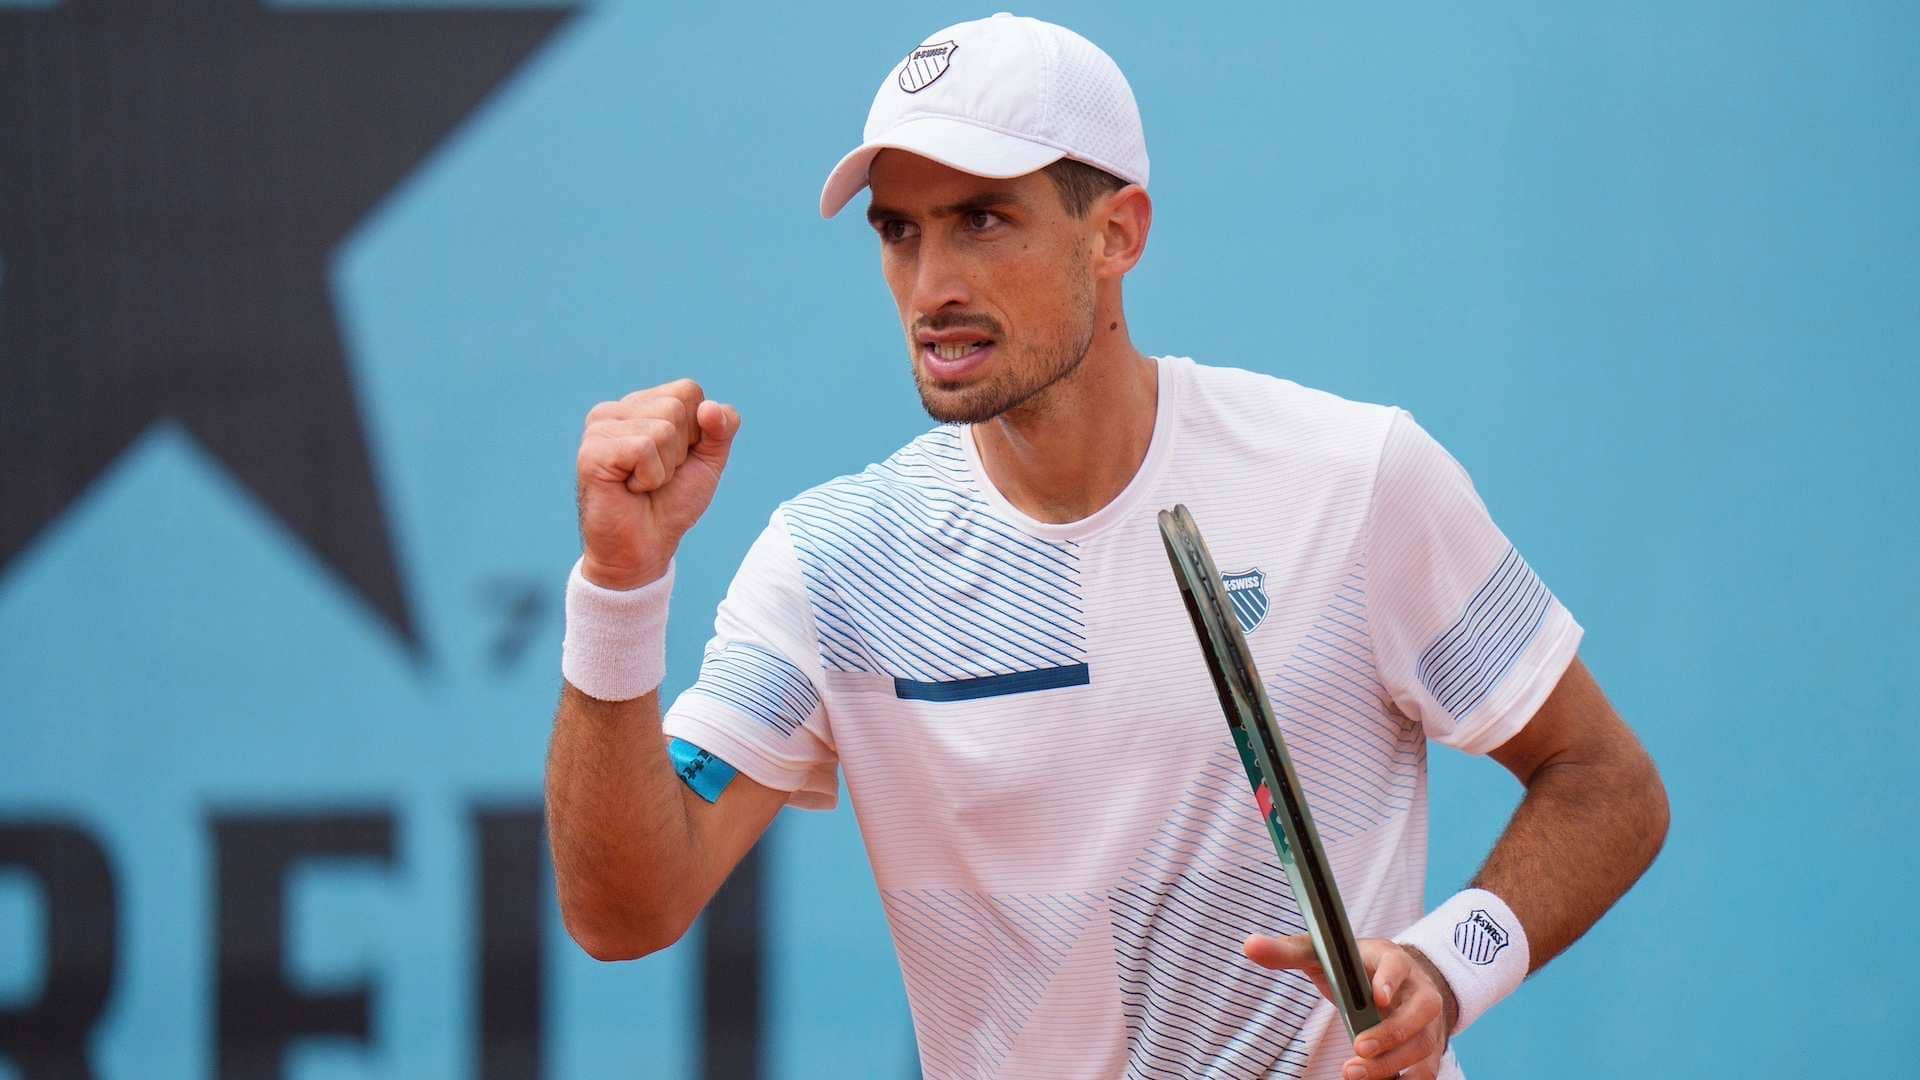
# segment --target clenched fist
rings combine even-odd
[[[681,539],[705,511],[713,497],[741,419],[736,409],[706,399],[698,383],[684,379],[596,405],[588,414],[577,461],[579,519],[584,551],[582,573],[589,581],[610,589],[627,590],[648,584],[663,576]]]

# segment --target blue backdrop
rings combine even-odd
[[[582,415],[595,401],[686,374],[741,408],[746,426],[716,505],[682,550],[668,691],[691,681],[714,602],[775,501],[880,457],[925,426],[868,230],[814,209],[826,168],[857,139],[873,86],[928,31],[987,11],[902,1],[866,7],[605,4],[553,14],[553,28],[320,253],[371,477],[398,584],[396,607],[241,477],[254,450],[217,449],[183,408],[155,407],[122,450],[0,565],[0,831],[43,860],[0,864],[0,1008],[20,1017],[64,986],[100,1077],[250,1075],[246,1005],[277,966],[290,993],[363,1004],[365,1024],[290,1042],[289,1076],[478,1076],[482,1058],[533,1057],[554,1077],[736,1075],[702,1045],[732,1033],[767,1078],[916,1075],[905,997],[851,813],[783,815],[758,863],[758,978],[719,970],[749,997],[749,1027],[703,995],[703,933],[637,964],[597,965],[566,942],[525,846],[557,684],[560,584],[576,551],[571,468]],[[1673,798],[1673,834],[1653,871],[1593,933],[1460,1040],[1469,1075],[1485,1078],[1896,1073],[1911,1056],[1913,842],[1920,442],[1910,418],[1920,387],[1920,9],[1901,3],[1368,6],[1328,3],[1179,6],[1108,0],[1021,9],[1077,28],[1111,52],[1134,83],[1153,156],[1156,229],[1127,297],[1138,344],[1411,408],[1471,471],[1496,517],[1588,631],[1583,655],[1662,767]],[[1430,895],[1445,896],[1471,873],[1520,793],[1497,765],[1436,754]],[[58,201],[0,126],[0,187]],[[487,896],[535,897],[546,935],[529,948]],[[524,1047],[483,1041],[487,1009],[535,1011]],[[63,11],[37,3],[0,12],[0,37],[45,57],[20,20]],[[172,351],[134,352],[176,400],[188,381]],[[90,358],[47,353],[0,361],[64,372]],[[0,277],[34,273],[16,246],[0,231]],[[319,146],[365,118],[319,115]],[[283,171],[263,158],[251,174],[268,200]],[[64,402],[83,439],[92,397]],[[83,958],[62,978],[53,941]]]

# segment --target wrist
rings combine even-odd
[[[1517,988],[1529,972],[1530,952],[1526,934],[1517,917],[1498,895],[1483,889],[1468,889],[1454,896],[1392,940],[1409,949],[1434,968],[1444,986],[1443,997],[1451,996],[1454,1002],[1448,1035],[1458,1035],[1500,1000]]]
[[[587,579],[584,558],[575,564],[567,584],[562,669],[566,681],[583,693],[601,701],[620,702],[642,697],[658,688],[665,674],[665,631],[673,577],[671,562],[661,575],[637,588],[615,589]]]
[[[1442,1049],[1448,1044],[1459,1019],[1459,1000],[1445,974],[1418,945],[1403,943],[1402,947],[1426,974],[1433,983],[1442,1000],[1444,1029]]]
[[[579,573],[588,583],[610,591],[623,592],[636,590],[652,584],[664,577],[672,566],[672,556],[656,563],[638,566],[620,567],[598,563],[589,555],[583,554],[578,564]]]

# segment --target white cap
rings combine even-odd
[[[875,95],[860,146],[845,156],[831,172],[821,195],[821,215],[831,218],[867,184],[870,163],[881,149],[902,149],[974,175],[1003,179],[1028,174],[1068,156],[1135,184],[1146,185],[1150,165],[1136,102],[1125,77],[1107,54],[1075,32],[1040,20],[1001,13],[990,18],[956,24],[932,34],[894,67]]]

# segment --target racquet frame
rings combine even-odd
[[[1182,504],[1158,514],[1160,530],[1175,577],[1204,654],[1220,704],[1306,926],[1326,979],[1351,1038],[1379,1023],[1381,1015],[1374,1001],[1370,980],[1300,784],[1244,634],[1228,602],[1223,581],[1189,510]],[[1263,787],[1269,798],[1259,799]]]

